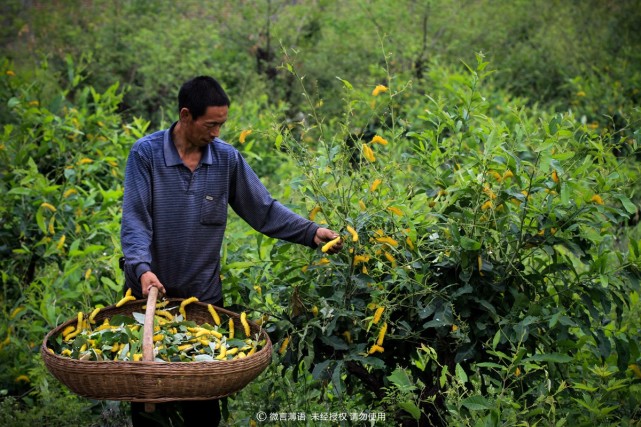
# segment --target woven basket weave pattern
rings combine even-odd
[[[239,391],[260,374],[271,362],[272,344],[266,332],[253,322],[249,322],[253,334],[261,332],[260,339],[266,341],[265,345],[253,355],[240,359],[209,362],[162,362],[90,361],[78,360],[54,354],[48,350],[48,342],[55,340],[68,325],[76,325],[77,321],[73,318],[49,332],[44,339],[41,352],[45,365],[53,375],[75,393],[88,398],[100,400],[119,400],[143,402],[163,402],[181,400],[206,400],[224,397]],[[118,307],[112,306],[101,310],[95,318],[97,324],[118,314],[130,315],[134,312],[144,312],[143,307],[147,301],[137,300]],[[187,319],[192,320],[199,324],[213,323],[205,303],[191,303],[186,306]],[[239,314],[217,307],[218,313],[232,317],[237,328],[240,324]],[[170,299],[170,305],[180,305],[181,299]]]

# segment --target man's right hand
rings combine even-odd
[[[150,287],[157,287],[160,294],[164,295],[166,291],[163,285],[152,271],[147,271],[141,275],[140,279],[142,292],[143,297],[147,297],[149,293]]]

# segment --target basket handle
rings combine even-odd
[[[153,346],[154,324],[154,319],[156,304],[158,293],[158,288],[154,287],[150,287],[147,302],[147,303],[143,328],[143,361],[147,362],[149,361],[153,361]],[[145,402],[145,412],[154,412],[155,408],[155,404],[153,403]]]

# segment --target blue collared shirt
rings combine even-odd
[[[268,236],[316,248],[313,241],[318,225],[296,214],[272,197],[237,149],[217,138],[204,149],[201,162],[193,172],[184,165],[170,135],[175,124],[169,129],[153,133],[138,140],[132,147],[126,164],[121,232],[121,241],[125,262],[126,283],[136,295],[141,296],[140,276],[147,271],[153,271],[164,286],[169,296],[183,298],[194,296],[201,301],[212,303],[222,298],[220,278],[220,255],[227,219],[228,205],[254,229]]]

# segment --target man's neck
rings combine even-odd
[[[182,161],[190,170],[194,171],[200,162],[202,155],[202,151],[200,147],[188,143],[188,142],[184,135],[180,121],[174,127],[172,134],[172,140]]]

